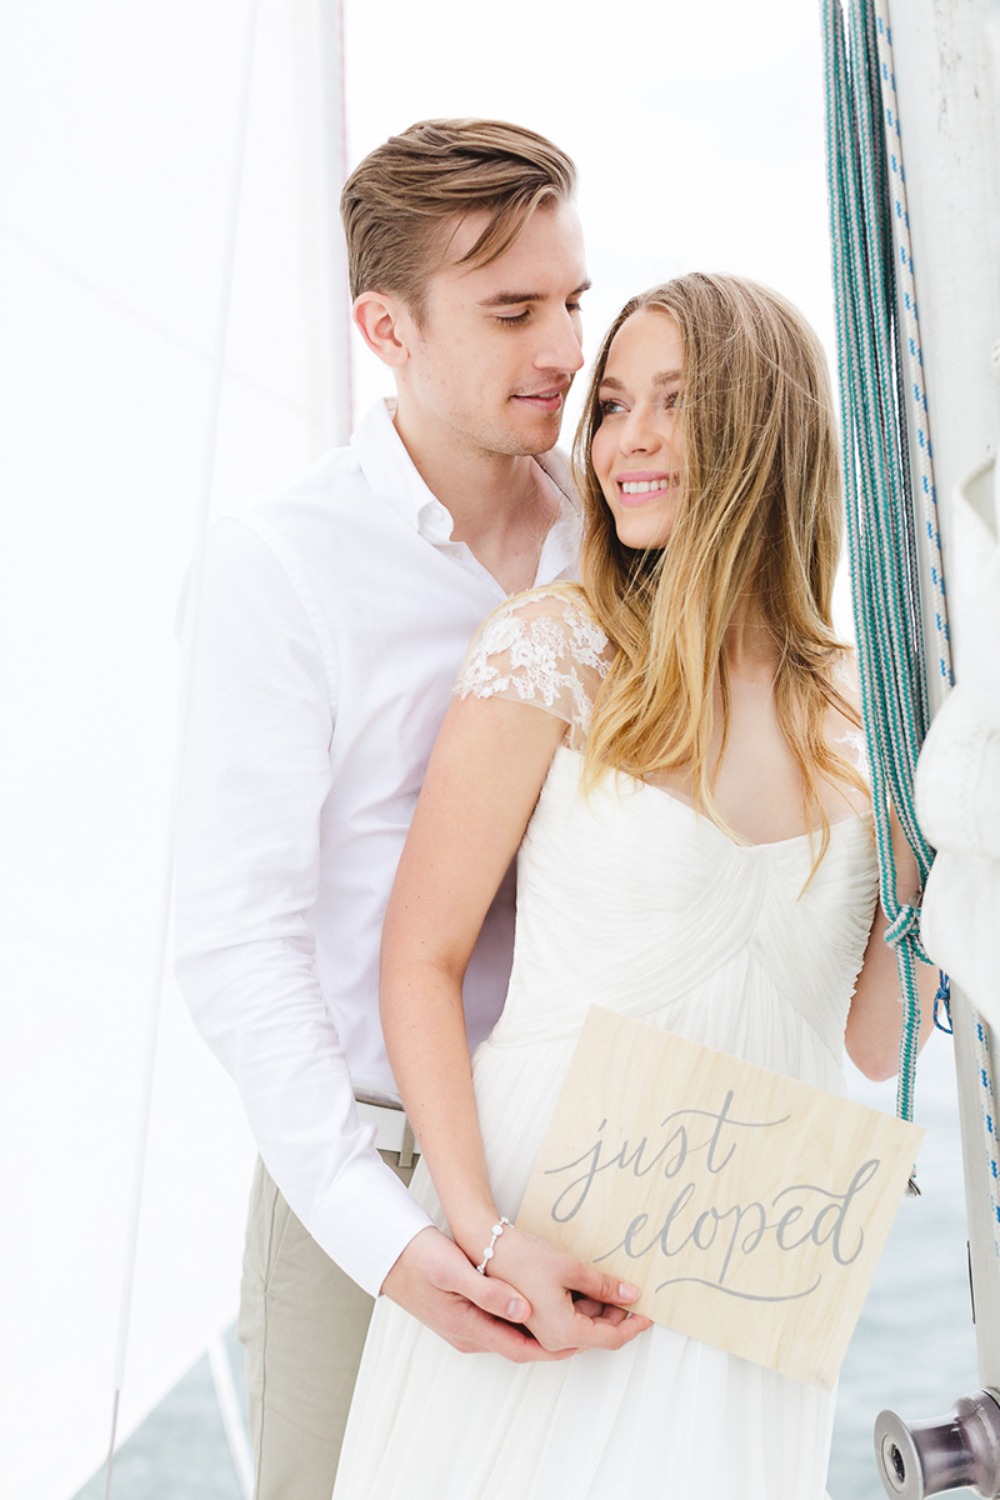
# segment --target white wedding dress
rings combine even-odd
[[[873,914],[878,877],[869,821],[857,816],[833,824],[827,853],[804,893],[812,861],[808,835],[768,844],[739,845],[686,803],[661,789],[624,776],[609,776],[585,795],[579,785],[589,703],[610,659],[604,634],[566,595],[548,594],[514,602],[489,620],[471,651],[458,686],[463,693],[516,697],[567,719],[570,738],[557,750],[519,854],[517,932],[512,976],[503,1016],[474,1059],[475,1091],[498,1210],[514,1220],[587,1008],[596,1003],[834,1092],[844,1092],[841,1064],[845,1020]],[[620,1351],[582,1353],[562,1362],[517,1366],[493,1355],[462,1355],[384,1298],[376,1307],[354,1399],[334,1500],[619,1500],[638,1493],[673,1500],[821,1500],[824,1492],[834,1398],[657,1325]],[[429,1176],[421,1164],[413,1191],[444,1228]]]

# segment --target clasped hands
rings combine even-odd
[[[511,1226],[497,1242],[488,1275],[480,1275],[458,1245],[435,1228],[424,1228],[408,1245],[387,1276],[381,1290],[462,1352],[495,1352],[517,1363],[563,1359],[584,1349],[618,1350],[651,1325],[649,1318],[628,1314],[628,1305],[639,1297],[638,1288],[623,1284],[550,1244]]]

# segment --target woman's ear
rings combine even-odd
[[[353,318],[369,348],[386,365],[397,368],[405,363],[408,357],[412,325],[412,317],[401,300],[387,293],[365,291],[357,298],[353,307]]]

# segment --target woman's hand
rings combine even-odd
[[[493,1273],[518,1290],[531,1306],[526,1326],[544,1350],[620,1349],[650,1326],[650,1319],[637,1314],[629,1315],[627,1306],[641,1295],[635,1286],[623,1283],[545,1241],[509,1225],[497,1239],[486,1275]]]
[[[549,1352],[525,1329],[530,1308],[521,1295],[498,1279],[478,1276],[467,1258],[451,1239],[432,1226],[415,1235],[391,1269],[382,1286],[381,1293],[396,1302],[461,1353],[488,1352],[498,1354],[516,1363],[551,1361],[568,1357],[573,1351]]]

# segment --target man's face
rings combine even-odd
[[[448,264],[427,281],[423,318],[412,330],[405,376],[406,425],[425,441],[455,443],[461,450],[517,456],[544,453],[557,442],[566,396],[574,375],[582,366],[580,298],[588,286],[580,225],[573,205],[562,203],[537,209],[513,246],[491,265],[471,269],[456,264],[484,229],[488,216],[478,213],[461,219],[449,249]]]

